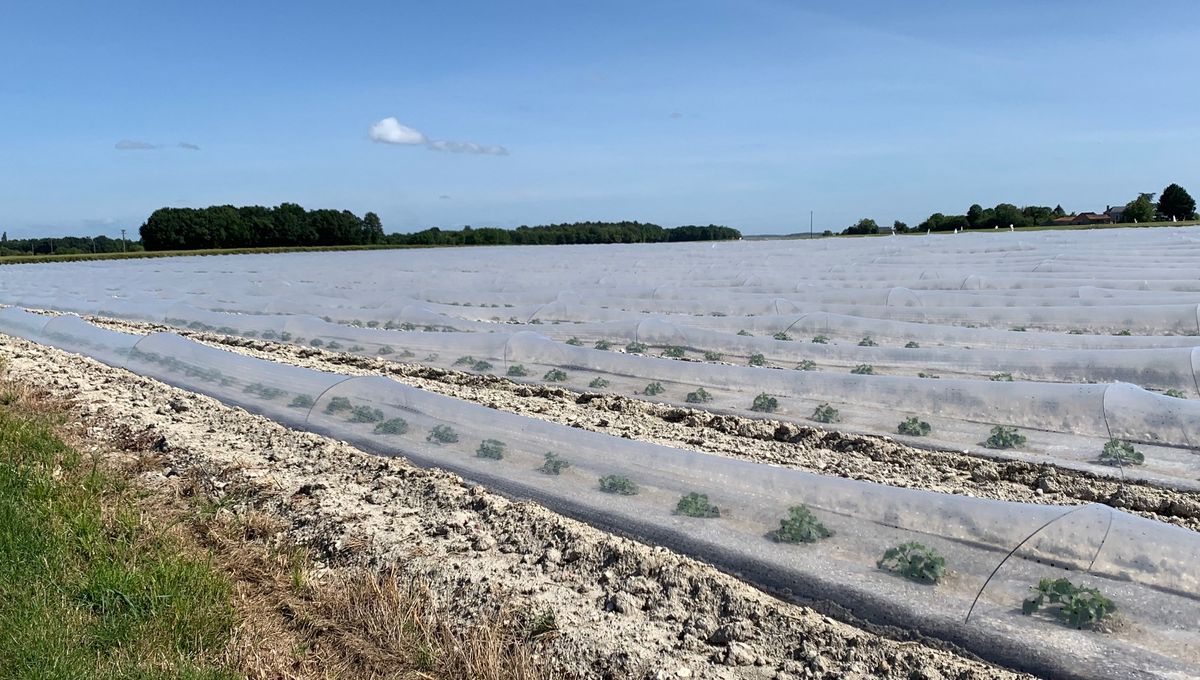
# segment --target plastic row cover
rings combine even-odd
[[[1200,420],[1200,403],[1156,395],[1130,385],[1079,385],[920,378],[787,370],[670,360],[561,344],[529,332],[482,334],[409,332],[347,327],[305,317],[228,315],[178,307],[171,309],[169,321],[188,328],[288,342],[394,360],[415,361],[458,370],[505,375],[511,379],[568,386],[578,390],[647,396],[656,400],[742,414],[766,413],[776,418],[811,424],[819,407],[835,407],[840,428],[857,432],[896,435],[897,423],[914,416],[931,424],[932,431],[910,443],[962,449],[981,447],[995,424],[1019,428],[1028,441],[1001,455],[1035,461],[1050,461],[1107,475],[1128,475],[1189,487],[1200,472],[1200,457],[1191,450]],[[1139,443],[1146,462],[1133,471],[1098,463],[1104,443],[1113,438]],[[643,321],[635,337],[669,333],[671,328]],[[1153,353],[1181,352],[1180,361],[1188,361],[1195,350],[1146,350]],[[683,345],[665,345],[675,352]],[[892,353],[921,352],[901,349]]]
[[[657,320],[620,324],[545,328],[556,331],[560,340],[580,341],[590,346],[603,341],[620,347],[636,341],[648,345],[656,355],[665,350],[685,353],[675,358],[703,358],[705,354],[745,365],[751,356],[760,355],[768,365],[790,368],[810,360],[819,370],[846,369],[862,364],[912,375],[934,371],[986,378],[1005,371],[1017,379],[1056,382],[1127,382],[1162,390],[1173,389],[1199,396],[1196,371],[1200,368],[1200,349],[1192,347],[1137,349],[969,349],[949,347],[890,347],[810,342],[804,326],[813,326],[802,320],[793,325],[787,340],[708,331]],[[178,327],[303,344],[315,341],[333,349],[408,359],[418,350],[428,354],[442,351],[452,359],[486,351],[497,352],[511,334],[521,331],[522,325],[496,325],[493,339],[465,333],[452,336],[394,332],[390,329],[348,327],[305,316],[236,315],[210,312],[186,305],[172,307],[163,321]],[[439,326],[406,322],[391,325],[411,329]],[[895,342],[894,338],[881,336],[872,341]],[[408,354],[390,352],[388,348],[408,350]]]
[[[418,463],[446,468],[514,494],[531,497],[576,517],[687,551],[742,573],[770,588],[789,589],[802,599],[830,600],[871,621],[909,626],[963,645],[990,660],[1066,677],[1083,668],[1089,677],[1120,678],[1183,674],[1200,662],[1200,579],[1193,567],[1200,559],[1200,535],[1098,506],[1064,508],[975,499],[832,478],[610,437],[502,412],[417,390],[383,378],[348,378],[231,354],[164,333],[144,337],[91,329],[79,320],[68,320],[71,333],[57,333],[61,347],[86,354],[97,350],[133,371],[206,394],[278,420],[344,439],[381,454],[405,454]],[[1068,629],[1045,615],[1022,616],[1019,605],[1039,579],[1059,577],[1066,571],[1075,583],[1101,588],[1128,623],[1106,634]],[[936,550],[946,559],[950,574],[935,585],[916,584],[876,565],[885,550],[914,540]],[[790,543],[782,521],[803,505],[830,535],[807,543]],[[47,335],[34,321],[8,311],[2,315],[4,332]],[[695,492],[720,509],[695,518],[679,511],[680,500]]]

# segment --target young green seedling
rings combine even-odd
[[[812,543],[832,536],[833,532],[826,527],[811,511],[807,506],[802,504],[789,508],[789,515],[780,521],[780,528],[771,533],[770,537],[777,542],[798,544],[799,543]]]
[[[877,563],[878,568],[898,573],[911,580],[923,583],[936,584],[945,574],[945,559],[935,550],[916,542],[907,542],[887,550]]]
[[[685,515],[685,516],[701,518],[712,518],[721,517],[720,509],[716,506],[711,504],[706,494],[692,492],[682,497],[677,504],[675,514]]]
[[[821,423],[831,423],[840,422],[840,414],[838,410],[827,403],[819,405],[814,411],[813,419]]]

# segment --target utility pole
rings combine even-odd
[[[126,252],[126,230],[121,228],[122,246],[122,253]]]
[[[814,211],[810,210],[810,240],[814,238],[813,227],[813,212]]]

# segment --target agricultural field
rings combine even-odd
[[[640,667],[712,677],[896,676],[935,666],[953,677],[1006,677],[1010,672],[1069,678],[1190,677],[1200,665],[1200,276],[1200,228],[1177,228],[644,245],[515,247],[270,254],[28,264],[0,269],[0,332],[14,366],[107,413],[129,409],[190,441],[192,451],[236,435],[257,468],[306,489],[319,474],[339,496],[335,524],[357,526],[382,546],[374,559],[393,559],[405,538],[386,509],[398,505],[445,524],[418,529],[428,552],[459,535],[468,554],[523,555],[518,567],[473,573],[519,589],[532,582],[539,606],[556,602],[555,588],[569,589],[623,618],[588,634],[584,604],[555,624],[557,644],[599,658],[645,637]],[[398,476],[351,457],[257,454],[267,427],[306,432],[482,485],[470,519],[419,497],[415,470]],[[637,560],[680,560],[704,596],[740,604],[694,612],[667,569],[640,567],[618,577],[604,571],[615,536],[630,537]],[[171,406],[191,392],[271,421],[226,419],[233,432],[190,420],[204,408]],[[591,548],[547,543],[568,517]],[[531,499],[524,523],[487,509]],[[813,658],[795,649],[798,634],[827,640]],[[908,639],[927,641],[906,658],[893,647]],[[863,640],[861,658],[845,659],[848,639]],[[131,388],[128,373],[153,380]]]

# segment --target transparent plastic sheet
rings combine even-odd
[[[1016,451],[996,452],[1002,456],[1065,465],[1104,475],[1134,476],[1176,486],[1188,486],[1200,470],[1200,458],[1193,450],[1199,403],[1154,395],[1134,386],[1077,385],[958,380],[855,375],[669,360],[567,345],[530,332],[484,334],[394,331],[341,326],[313,318],[219,314],[177,306],[172,320],[189,328],[282,341],[398,361],[411,361],[455,370],[503,375],[515,380],[560,385],[583,391],[615,393],[751,416],[759,415],[758,395],[771,397],[770,417],[812,424],[816,407],[829,403],[840,412],[838,427],[853,432],[896,435],[897,424],[913,415],[930,423],[934,432],[909,443],[961,449],[982,447],[993,425],[1019,428],[1028,441]],[[1113,437],[1141,444],[1147,462],[1133,471],[1096,463],[1103,444]],[[625,330],[630,337],[643,339],[675,328],[660,322],[644,322]],[[1184,364],[1185,380],[1190,381],[1192,351],[1176,350]],[[884,350],[907,354],[919,350]]]
[[[445,467],[513,494],[535,498],[562,512],[692,553],[743,574],[762,585],[813,602],[831,601],[868,620],[915,628],[962,645],[992,660],[1069,678],[1081,669],[1092,678],[1123,678],[1185,673],[1200,662],[1200,588],[1194,566],[1200,559],[1200,535],[1133,517],[1105,507],[1063,508],[960,497],[821,476],[621,439],[506,413],[407,387],[381,377],[349,378],[259,360],[200,345],[171,334],[159,333],[138,340],[127,367],[287,423],[341,438],[378,453],[406,455],[421,464]],[[1106,633],[1070,630],[1046,616],[1021,616],[1020,603],[1038,579],[1066,574],[1113,597],[1126,624]],[[883,551],[912,539],[934,548],[946,558],[950,574],[936,586],[915,584],[875,565]],[[790,507],[803,503],[833,535],[814,543],[791,545],[770,539]],[[720,517],[696,518],[675,514],[677,500],[689,493],[704,493],[720,510]],[[628,477],[639,489],[633,496],[601,492],[597,479],[612,475]]]
[[[0,310],[0,332],[13,336],[22,338],[36,342],[44,342],[43,329],[52,317],[31,313],[16,307],[7,307]]]

